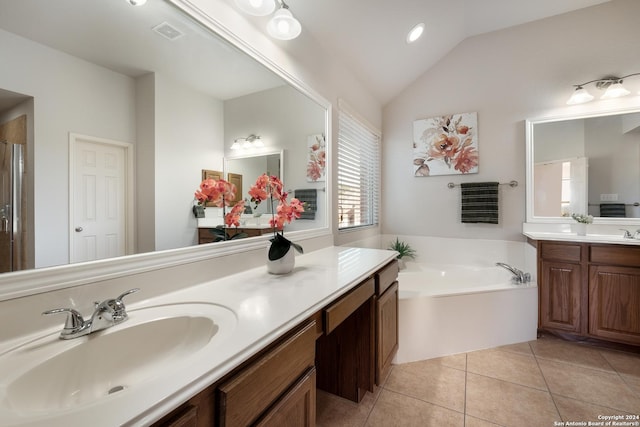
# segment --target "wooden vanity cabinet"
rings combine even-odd
[[[151,426],[155,427],[196,427],[213,426],[215,423],[215,385],[213,385],[193,397]]]
[[[582,298],[582,248],[581,244],[557,242],[542,242],[538,245],[539,269],[538,273],[539,281],[539,327],[544,328],[550,328],[575,333],[583,333],[583,325],[581,312]]]
[[[640,345],[640,247],[611,247],[599,245],[592,245],[590,249],[589,280],[588,288],[589,296],[589,335],[603,339],[629,344]]]
[[[273,233],[273,229],[261,227],[262,228],[244,227],[234,227],[225,229],[230,238],[237,234],[242,233],[246,233],[248,237],[255,237],[267,234]],[[216,237],[210,230],[210,228],[198,228],[198,244],[202,244],[211,243],[215,241]]]
[[[154,427],[267,426],[279,427],[284,426],[298,427],[315,426],[316,410],[316,387],[359,403],[367,391],[373,392],[375,384],[380,385],[387,376],[398,347],[398,262],[394,260],[313,315],[307,320],[216,383],[201,392],[153,425]]]
[[[218,426],[223,427],[257,425],[264,426],[315,426],[315,407],[316,373],[314,365],[315,353],[316,325],[314,321],[308,321],[265,350],[254,357],[221,380],[198,394],[153,425],[153,427],[205,427]]]
[[[374,296],[375,290],[374,278],[370,277],[341,297],[323,309],[323,335],[319,337],[316,343],[316,364],[318,372],[317,387],[322,390],[359,403],[368,390],[373,392],[375,378],[374,332],[375,318]]]
[[[391,369],[391,364],[398,349],[398,284],[397,280],[399,268],[397,260],[394,260],[375,274],[376,297],[376,322],[375,333],[376,349],[375,358],[376,362],[375,381],[375,385],[381,385]]]
[[[225,427],[253,425],[261,418],[260,425],[272,425],[286,414],[295,415],[301,426],[315,426],[315,371],[314,367],[315,353],[315,322],[307,322],[305,326],[280,343],[261,354],[258,358],[218,386],[218,410],[219,426]]]
[[[625,344],[640,345],[640,247],[628,245],[540,241],[538,247],[539,328],[553,332],[566,333],[577,337],[592,338]]]

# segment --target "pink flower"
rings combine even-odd
[[[208,201],[218,207],[227,206],[235,199],[236,188],[234,184],[224,180],[216,180],[208,178],[201,182],[199,191],[196,191],[195,196],[200,204],[205,205]]]
[[[459,153],[455,160],[454,168],[462,173],[469,173],[472,169],[478,165],[478,153],[474,147],[469,146],[465,146]]]
[[[316,181],[321,178],[322,174],[322,170],[320,165],[318,162],[310,161],[307,166],[307,177],[313,181]]]
[[[300,217],[304,209],[303,205],[298,199],[293,198],[288,202],[288,194],[284,189],[284,185],[278,177],[262,174],[256,181],[249,191],[253,202],[257,205],[263,201],[269,199],[273,205],[274,199],[278,204],[272,217],[269,222],[271,227],[277,230],[282,230],[284,225]]]
[[[456,135],[450,136],[444,134],[440,134],[438,138],[432,143],[429,149],[429,155],[430,157],[438,159],[438,158],[451,159],[455,156],[458,151],[460,140]]]
[[[244,211],[244,200],[241,200],[233,206],[230,212],[225,215],[225,225],[229,226],[229,227],[233,226],[238,227],[240,224],[240,220],[241,216]]]

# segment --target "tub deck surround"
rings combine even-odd
[[[497,266],[484,264],[476,265],[433,264],[409,262],[406,269],[399,271],[399,348],[394,363],[405,363],[533,340],[536,336],[538,313],[538,290],[535,281],[524,284],[511,283],[511,273]]]
[[[150,306],[169,304],[203,302],[219,304],[232,310],[238,319],[234,331],[211,350],[196,352],[167,368],[162,374],[134,388],[123,390],[95,403],[87,404],[77,409],[20,414],[11,410],[4,402],[0,404],[0,425],[50,426],[55,425],[147,425],[160,418],[198,392],[221,378],[320,309],[358,284],[394,258],[394,253],[386,250],[340,247],[330,247],[299,256],[293,273],[283,276],[269,275],[264,266],[194,286],[127,306],[130,312]],[[8,385],[24,371],[14,370],[0,374],[0,398]],[[29,336],[49,334],[47,339],[58,340],[59,328],[55,330],[33,331]],[[0,343],[1,348],[16,344],[16,339],[9,343]]]

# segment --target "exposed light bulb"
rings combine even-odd
[[[279,20],[277,23],[277,27],[279,32],[283,34],[289,33],[291,25],[285,20]]]

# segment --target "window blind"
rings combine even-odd
[[[378,224],[378,220],[380,185],[380,136],[373,132],[353,115],[342,109],[339,111],[338,134],[338,189],[339,229],[344,229]]]

